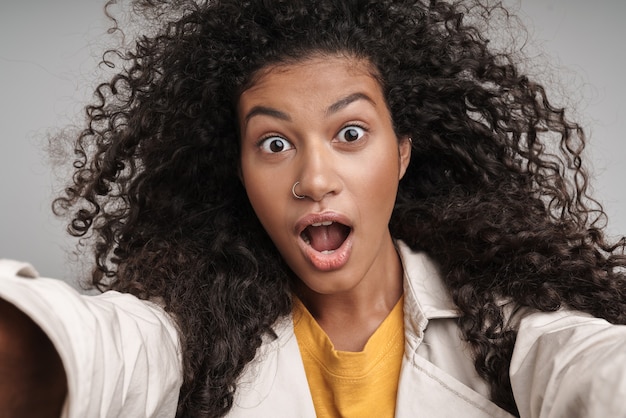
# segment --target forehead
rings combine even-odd
[[[343,56],[313,56],[308,58],[294,62],[272,65],[258,71],[249,87],[239,96],[239,111],[241,112],[250,107],[268,102],[279,103],[284,101],[286,105],[299,105],[304,106],[316,103],[320,104],[351,93],[363,93],[371,97],[384,102],[381,86],[375,68],[368,60]]]

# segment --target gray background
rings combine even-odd
[[[58,177],[64,174],[52,170],[45,148],[48,134],[82,119],[82,106],[89,100],[94,83],[98,58],[105,45],[107,22],[102,12],[102,2],[79,0],[5,0],[0,5],[0,120],[2,127],[0,154],[0,257],[31,261],[42,275],[63,278],[71,283],[84,274],[77,260],[80,256],[72,255],[75,241],[65,234],[63,223],[51,216],[50,198],[59,187]],[[623,132],[626,118],[626,85],[623,74],[626,66],[626,24],[626,3],[619,0],[510,0],[505,2],[517,10],[530,35],[526,51],[533,59],[534,69],[548,85],[550,93],[557,95],[560,105],[568,106],[583,124],[592,142],[587,153],[592,158],[595,194],[609,214],[608,232],[614,236],[626,234],[626,196],[620,182],[626,175],[626,166],[620,162],[626,155]]]

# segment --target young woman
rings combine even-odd
[[[626,327],[612,325],[626,322],[625,243],[609,244],[598,224],[605,213],[587,194],[588,176],[580,159],[586,141],[580,127],[551,105],[542,87],[519,72],[513,57],[490,49],[479,22],[495,10],[485,5],[436,1],[221,1],[201,2],[146,2],[138,5],[163,26],[120,55],[124,62],[119,74],[97,88],[99,102],[88,108],[89,124],[77,141],[74,180],[54,206],[71,217],[70,231],[76,236],[92,238],[97,265],[91,282],[106,293],[96,297],[79,297],[55,281],[14,277],[36,275],[27,265],[5,263],[1,310],[20,325],[0,327],[17,353],[35,374],[40,363],[58,391],[6,364],[0,365],[28,390],[16,393],[42,393],[53,414],[63,409],[68,416],[500,416],[618,416],[626,414],[621,398],[626,392]]]

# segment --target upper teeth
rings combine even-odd
[[[325,226],[329,226],[334,222],[330,221],[323,221],[325,222],[314,223],[310,226],[316,227]]]

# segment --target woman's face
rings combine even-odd
[[[398,184],[406,169],[410,155],[409,139],[398,140],[392,128],[392,121],[379,83],[372,74],[372,67],[367,61],[337,56],[315,56],[297,63],[274,66],[261,72],[251,87],[240,95],[238,111],[241,134],[241,176],[250,201],[260,221],[290,267],[308,288],[322,294],[331,294],[350,290],[364,283],[382,279],[390,262],[398,263],[388,226],[395,200]],[[295,197],[291,189],[297,181],[295,193],[305,198]]]

